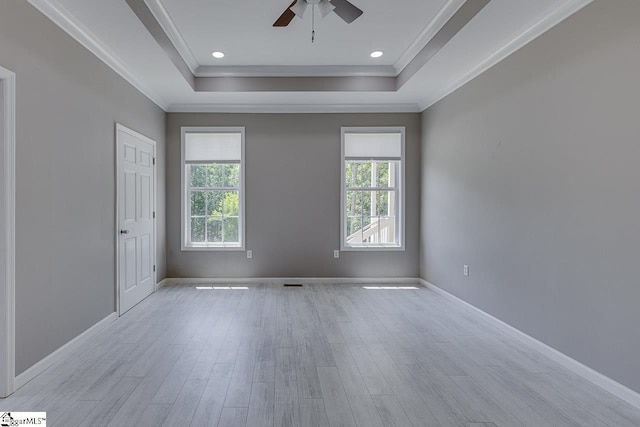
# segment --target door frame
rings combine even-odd
[[[3,356],[0,360],[4,361],[0,367],[0,397],[5,397],[14,392],[15,386],[15,175],[16,121],[16,78],[15,73],[0,66],[0,84],[3,88],[4,102],[2,107],[4,126],[4,134],[0,136],[0,148],[4,154],[4,164],[0,166],[0,170],[4,183],[3,191],[4,219],[0,225],[4,230],[5,239],[1,239],[0,244],[5,251],[5,271],[0,271],[0,294],[6,297],[0,305],[0,311],[4,314],[0,315],[0,338],[2,342]]]
[[[116,121],[115,126],[115,162],[116,166],[115,183],[115,225],[114,229],[115,241],[115,269],[116,313],[119,318],[121,316],[120,309],[120,244],[120,238],[119,209],[120,205],[119,198],[119,178],[122,171],[122,165],[118,156],[118,148],[119,144],[118,131],[122,131],[134,137],[145,141],[153,146],[153,210],[154,214],[153,222],[153,246],[152,250],[153,254],[153,281],[154,285],[153,292],[157,291],[157,271],[156,267],[157,255],[157,215],[155,215],[157,211],[157,182],[156,151],[157,145],[156,141]]]

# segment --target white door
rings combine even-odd
[[[117,233],[118,239],[119,315],[123,314],[153,292],[155,287],[155,172],[155,142],[138,133],[118,124],[116,128],[117,136],[117,181],[118,223]]]

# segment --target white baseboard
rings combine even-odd
[[[163,287],[168,285],[168,283],[169,279],[165,278],[156,284],[155,289],[156,291]]]
[[[252,284],[291,283],[314,284],[379,284],[383,283],[390,284],[416,284],[420,281],[415,278],[316,278],[306,277],[302,278],[290,277],[285,278],[168,278],[163,280],[163,286],[174,285],[197,284]]]
[[[102,331],[118,318],[115,312],[109,315],[61,347],[38,362],[15,378],[15,390],[19,389],[48,368],[54,364],[62,360],[79,347],[88,341],[88,340]]]
[[[534,338],[467,302],[430,283],[423,279],[418,280],[424,286],[443,296],[454,300],[481,315],[498,328],[513,338],[545,355],[557,363],[621,399],[640,409],[640,394],[629,388],[583,364]]]

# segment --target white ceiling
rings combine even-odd
[[[323,19],[316,13],[316,40],[311,44],[312,15],[308,9],[303,18],[295,18],[288,27],[275,28],[271,25],[290,4],[292,0],[250,0],[240,2],[236,0],[195,0],[186,3],[182,0],[161,0],[199,65],[248,65],[297,66],[394,64],[444,5],[447,0],[405,0],[400,2],[385,0],[353,0],[365,13],[351,24],[347,24],[333,12]],[[225,51],[226,57],[221,61],[215,60],[210,53],[215,50]],[[382,50],[386,55],[373,61],[368,54],[375,50]]]
[[[195,92],[163,50],[124,0],[28,0],[35,6],[159,105],[168,111],[261,112],[369,112],[420,111],[437,101],[592,1],[590,0],[493,0],[397,91],[385,92],[283,92]],[[457,10],[465,0],[351,0],[365,13],[352,24],[347,24],[333,13],[321,21],[317,15],[315,44],[310,41],[311,19],[309,10],[302,19],[296,17],[287,28],[272,28],[272,24],[292,1],[288,0],[144,0],[195,76],[215,75],[222,64],[227,75],[329,75],[337,69],[346,74],[397,75]],[[212,50],[222,50],[227,55],[220,62],[211,57]],[[368,56],[372,50],[383,50],[385,55],[375,61]]]

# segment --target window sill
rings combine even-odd
[[[340,250],[345,252],[352,251],[371,252],[388,251],[405,251],[404,246],[343,246]]]
[[[211,246],[188,246],[184,245],[181,249],[183,251],[245,251],[245,247],[238,245],[231,245],[225,246],[221,245]]]

